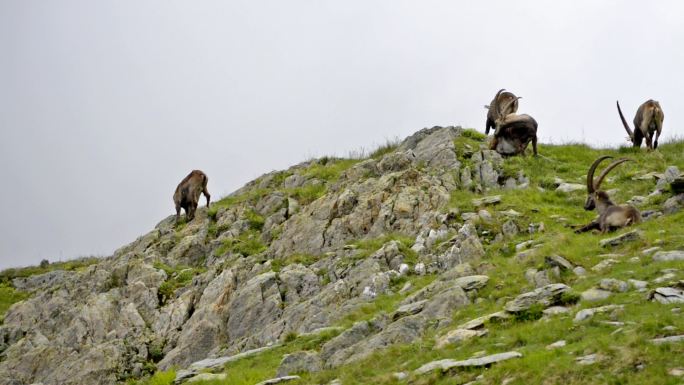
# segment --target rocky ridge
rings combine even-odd
[[[500,155],[468,140],[472,132],[456,127],[435,127],[417,132],[388,153],[357,161],[326,159],[307,162],[257,178],[208,210],[199,210],[194,221],[176,227],[170,215],[148,233],[101,261],[79,271],[56,271],[12,281],[15,288],[32,293],[30,298],[11,307],[0,327],[0,385],[41,384],[113,384],[146,376],[155,371],[178,368],[176,382],[210,379],[205,371],[219,370],[226,364],[276,348],[293,336],[317,335],[339,327],[317,350],[294,352],[284,357],[272,383],[298,379],[297,374],[321,371],[359,362],[388,347],[420,341],[434,334],[439,348],[486,336],[488,323],[570,313],[578,324],[599,314],[620,311],[620,305],[608,305],[571,312],[570,307],[578,301],[643,289],[653,301],[667,304],[684,302],[675,274],[660,282],[604,280],[579,295],[563,282],[565,276],[583,277],[587,270],[558,255],[545,256],[543,264],[524,273],[530,289],[501,302],[496,311],[453,327],[453,314],[481,301],[479,292],[492,286],[485,247],[523,234],[543,234],[544,223],[521,224],[519,211],[493,211],[502,198],[487,192],[529,188],[530,180],[524,173],[508,171]],[[428,374],[436,368],[447,373],[454,368],[487,365],[523,355],[513,351],[466,359],[425,363],[414,375]],[[346,323],[350,316],[378,298],[402,295],[395,309],[358,322]],[[471,204],[479,209],[464,213],[449,204],[460,190],[485,194]],[[544,246],[533,237],[514,246],[514,258],[524,262]],[[601,247],[616,247],[645,238],[637,230],[602,240]],[[684,200],[676,196],[664,201],[662,213],[677,213]],[[654,251],[653,261],[680,260],[682,251]],[[623,257],[605,257],[592,271],[606,271]],[[573,193],[572,184],[559,180],[553,185],[561,194]],[[659,181],[655,191],[665,191]]]

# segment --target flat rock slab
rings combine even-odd
[[[462,324],[458,326],[458,329],[479,329],[485,326],[485,322],[496,319],[499,320],[505,320],[511,318],[511,315],[505,312],[501,311],[480,317],[477,318]]]
[[[494,196],[490,196],[472,200],[473,205],[476,206],[488,205],[497,204],[501,202],[501,197],[500,195],[496,195]]]
[[[422,311],[428,301],[427,299],[403,305],[397,308],[395,312],[392,315],[392,320],[396,320],[403,317],[416,314]]]
[[[673,343],[682,342],[684,341],[684,335],[679,335],[677,336],[672,336],[660,338],[652,339],[651,342],[657,345],[669,343]]]
[[[676,288],[668,287],[661,287],[655,289],[650,295],[651,299],[663,304],[684,303],[684,291],[680,289]]]
[[[583,301],[587,301],[591,302],[606,299],[611,296],[612,293],[610,291],[594,288],[581,292],[581,297]]]
[[[574,266],[573,264],[566,259],[561,256],[555,255],[551,256],[549,256],[545,257],[545,263],[550,266],[553,267],[558,267],[562,270],[573,270]]]
[[[653,259],[655,261],[661,262],[666,261],[675,261],[684,260],[684,251],[678,250],[672,251],[659,251],[654,254]]]
[[[594,308],[584,309],[577,312],[573,322],[581,322],[591,318],[596,314],[603,313],[614,310],[623,309],[623,305],[608,305]]]
[[[265,351],[272,349],[280,345],[277,344],[273,344],[275,345],[255,349],[246,351],[235,355],[215,358],[209,358],[198,361],[191,364],[189,368],[190,370],[197,371],[205,369],[209,369],[216,368],[222,366],[227,363],[258,354]]]
[[[491,364],[507,360],[522,357],[521,353],[514,351],[481,357],[458,361],[450,359],[435,361],[428,363],[415,370],[414,373],[420,375],[432,372],[437,369],[439,369],[444,372],[454,368],[465,367],[478,367],[491,365]]]
[[[581,191],[586,189],[586,186],[582,184],[568,183],[563,182],[556,188],[556,192],[557,191],[568,193],[576,191]]]
[[[468,329],[455,329],[438,338],[436,342],[435,347],[439,349],[448,345],[456,344],[469,339],[486,335],[489,332],[485,329],[474,330]]]
[[[564,284],[551,284],[520,295],[513,300],[508,302],[503,308],[508,312],[515,313],[524,311],[536,304],[540,304],[546,307],[553,305],[559,302],[561,295],[571,290],[570,287]]]
[[[624,243],[638,240],[642,238],[641,233],[637,230],[633,230],[615,237],[604,239],[599,242],[601,247],[606,247],[610,246],[612,247],[620,245]]]
[[[472,275],[474,276],[469,276],[458,278],[454,280],[454,284],[461,287],[463,290],[468,291],[485,287],[489,280],[489,277],[485,275]]]
[[[277,384],[294,380],[300,379],[300,376],[293,375],[291,376],[287,376],[279,377],[260,382],[261,383],[255,384],[258,385],[268,385]]]
[[[224,380],[229,376],[225,373],[216,374],[210,373],[200,373],[191,378],[187,380],[187,383],[192,383],[202,381],[217,381]]]
[[[576,360],[577,364],[586,366],[587,365],[591,365],[596,363],[602,360],[603,357],[597,354],[590,354],[580,357],[579,356]]]

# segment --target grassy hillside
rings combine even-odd
[[[529,188],[521,190],[492,190],[485,195],[501,195],[501,202],[497,206],[475,207],[472,200],[483,195],[461,190],[453,192],[449,210],[464,213],[486,209],[497,218],[490,223],[480,222],[477,229],[485,241],[486,256],[476,268],[490,277],[490,283],[478,293],[479,301],[455,313],[451,328],[432,331],[416,344],[394,346],[355,364],[311,374],[302,374],[302,378],[289,384],[326,384],[337,378],[344,384],[391,384],[407,382],[413,384],[462,384],[477,380],[478,384],[679,384],[682,380],[668,373],[671,369],[684,367],[684,344],[653,345],[649,339],[684,333],[684,319],[676,305],[664,305],[647,300],[647,292],[632,290],[595,302],[578,301],[568,314],[541,318],[541,308],[511,320],[487,325],[489,332],[486,336],[442,349],[435,349],[435,337],[468,320],[500,310],[506,301],[534,288],[525,277],[525,271],[531,268],[544,269],[544,256],[561,255],[574,264],[586,268],[585,277],[567,271],[559,278],[577,294],[596,286],[602,278],[652,280],[663,275],[666,269],[674,273],[673,282],[684,278],[679,262],[656,262],[642,251],[655,245],[667,250],[684,248],[684,211],[649,220],[635,227],[643,233],[642,239],[607,249],[599,245],[600,240],[626,231],[603,236],[595,233],[575,234],[569,226],[588,223],[597,214],[581,209],[587,192],[564,193],[555,191],[555,177],[570,183],[585,183],[587,169],[593,160],[604,154],[633,159],[612,172],[602,187],[606,190],[616,189],[610,197],[621,204],[635,195],[646,196],[655,188],[655,180],[638,180],[634,178],[652,172],[663,172],[667,166],[674,165],[684,170],[684,141],[663,144],[656,152],[626,148],[604,150],[591,148],[583,144],[540,145],[540,157],[519,157],[506,159],[505,171],[515,177],[521,170],[530,180]],[[317,338],[290,336],[282,346],[269,352],[229,364],[224,368],[229,380],[202,383],[250,385],[274,376],[283,354],[304,349],[318,349],[332,334]],[[497,364],[487,369],[471,369],[417,376],[410,372],[429,361],[446,358],[461,359],[511,350],[521,352],[524,357]],[[369,319],[383,312],[390,313],[409,292],[380,297],[344,319],[339,326],[346,327],[359,320]],[[486,234],[498,234],[504,217],[498,213],[511,210],[520,214],[512,218],[521,230],[513,239],[487,243]],[[573,316],[579,309],[617,303],[624,306],[621,310],[598,315],[586,322],[574,323]],[[468,164],[468,148],[478,148],[484,138],[472,132],[456,140],[464,163]],[[515,245],[530,240],[539,246],[528,257],[516,257]],[[658,209],[671,194],[667,192],[660,196],[649,197],[640,210]],[[346,164],[337,163],[333,167],[318,166],[310,171],[334,178]],[[383,240],[362,243],[371,252],[389,238],[396,237],[408,248],[412,239],[388,234]],[[158,373],[144,384],[170,384],[174,373]],[[435,276],[408,276],[414,285],[412,292],[434,280]],[[577,365],[576,358],[597,353],[599,361],[591,365]],[[607,258],[616,259],[614,266],[596,272],[591,268]],[[530,234],[527,229],[529,225],[542,223],[545,231]],[[566,340],[567,346],[551,350],[545,347],[558,340]],[[408,379],[399,381],[392,375],[397,372],[409,373]],[[316,190],[311,198],[326,192]]]

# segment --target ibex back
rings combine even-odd
[[[173,196],[176,212],[176,222],[178,222],[180,218],[180,212],[181,208],[185,210],[187,220],[190,221],[194,218],[196,209],[197,209],[200,194],[204,194],[206,198],[206,206],[209,207],[210,201],[210,195],[207,189],[208,178],[205,173],[199,170],[194,170],[182,180],[177,187]]]
[[[661,133],[664,118],[664,114],[659,102],[649,99],[639,107],[634,118],[634,131],[631,130],[620,108],[619,102],[616,102],[619,114],[624,127],[627,132],[634,147],[640,147],[643,139],[646,139],[646,145],[649,150],[656,149],[658,145],[658,139]],[[655,138],[652,137],[655,132]]]

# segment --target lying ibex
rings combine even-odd
[[[538,125],[535,119],[526,114],[505,113],[514,102],[517,106],[517,100],[522,97],[516,97],[502,106],[499,113],[499,117],[495,122],[495,131],[493,140],[490,144],[490,148],[505,156],[521,154],[524,155],[526,149],[530,142],[532,143],[534,155],[538,156],[537,147],[537,131]]]
[[[518,104],[516,97],[513,93],[501,89],[497,93],[489,105],[485,105],[485,108],[488,109],[485,134],[489,134],[490,129],[495,127],[495,123],[502,113],[508,114],[517,112]],[[501,109],[502,106],[507,104],[506,109]],[[508,104],[512,99],[515,102]]]
[[[658,139],[661,133],[664,116],[663,110],[658,102],[650,99],[639,107],[633,121],[634,123],[634,131],[631,130],[620,108],[619,102],[616,102],[618,111],[622,122],[634,147],[640,147],[643,139],[645,138],[648,150],[656,149],[658,145]],[[652,137],[655,132],[655,139]]]
[[[602,171],[597,180],[595,182],[593,177],[596,169],[601,162],[606,159],[612,158],[612,156],[601,156],[590,166],[587,176],[587,188],[588,196],[584,206],[584,210],[592,210],[596,208],[599,214],[598,223],[598,227],[602,233],[610,230],[627,226],[641,222],[641,214],[636,208],[630,205],[617,205],[612,202],[606,192],[599,190],[601,183],[610,171],[622,163],[629,161],[629,159],[624,158],[614,161]],[[591,226],[585,226],[586,229]]]
[[[176,214],[176,222],[178,222],[180,218],[180,211],[182,207],[185,211],[187,220],[189,221],[193,219],[198,205],[200,194],[204,194],[206,198],[206,204],[209,208],[210,199],[210,195],[207,189],[208,178],[201,170],[194,170],[189,174],[180,182],[175,191],[173,198],[175,204]]]

